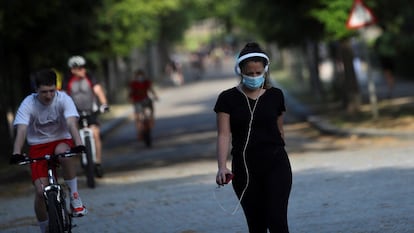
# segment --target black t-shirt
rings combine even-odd
[[[278,127],[277,122],[278,117],[286,110],[283,93],[280,89],[273,87],[268,89],[259,97],[258,102],[253,114],[253,119],[249,141],[246,153],[253,154],[268,153],[272,153],[280,147],[285,145]],[[214,110],[216,113],[223,112],[230,115],[230,124],[232,136],[232,149],[231,154],[234,156],[238,156],[242,154],[248,134],[250,118],[250,112],[246,97],[237,87],[233,87],[222,92],[218,98]],[[256,100],[251,99],[249,98],[251,109],[253,110]]]

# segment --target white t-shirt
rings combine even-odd
[[[22,102],[18,109],[13,125],[16,126],[20,124],[28,125],[27,136],[27,141],[29,145],[34,145],[41,144],[63,139],[70,139],[71,137],[66,122],[66,118],[74,116],[79,118],[79,116],[74,103],[70,96],[65,93],[57,90],[53,102],[49,105],[43,105],[37,98],[38,94],[34,93],[26,97]]]

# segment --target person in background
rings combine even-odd
[[[388,32],[384,32],[380,37],[378,37],[374,45],[379,58],[380,63],[387,86],[387,98],[391,98],[393,94],[395,85],[395,61],[394,61],[396,54],[395,44],[396,40],[392,34]]]
[[[184,84],[184,79],[181,64],[178,62],[172,59],[170,59],[166,65],[165,70],[166,75],[167,75],[169,80],[171,81],[174,86],[180,86]]]
[[[25,159],[21,152],[26,140],[29,146],[29,158],[37,158],[49,154],[58,154],[63,153],[71,149],[76,153],[85,151],[78,131],[77,120],[79,116],[73,101],[66,93],[56,90],[56,73],[51,69],[45,69],[37,72],[32,75],[35,84],[36,92],[29,95],[23,100],[18,109],[13,123],[16,131],[13,149],[13,154],[10,160],[10,164],[16,164]],[[32,181],[35,188],[35,196],[34,207],[36,216],[42,233],[46,232],[48,224],[47,208],[45,204],[43,193],[43,187],[48,184],[47,171],[47,161],[40,161],[35,163],[31,164],[31,171]],[[70,191],[70,205],[74,216],[82,216],[87,214],[87,210],[83,204],[79,195],[78,190],[75,165],[77,161],[75,158],[60,158],[59,162],[63,169],[63,177]]]
[[[68,66],[70,69],[70,74],[64,85],[64,90],[71,96],[75,103],[78,112],[84,112],[88,113],[88,118],[89,126],[92,130],[95,143],[96,159],[95,170],[97,177],[103,177],[104,172],[102,166],[102,144],[100,134],[100,125],[98,119],[98,114],[109,111],[108,102],[103,88],[91,74],[87,72],[85,65],[86,65],[86,60],[81,56],[71,56],[68,61]]]
[[[230,174],[234,176],[232,183],[235,192],[244,211],[250,233],[273,233],[289,233],[287,217],[288,202],[292,184],[292,174],[290,162],[285,149],[283,122],[283,114],[285,110],[284,96],[281,90],[271,86],[268,75],[269,59],[257,43],[252,42],[247,44],[240,52],[235,67],[236,72],[241,78],[240,84],[221,92],[214,107],[217,119],[217,153],[218,169],[216,181],[220,186],[226,183],[226,176]],[[230,151],[232,156],[232,171],[227,166],[227,159]]]
[[[158,96],[153,87],[151,79],[148,79],[143,69],[138,69],[134,74],[132,79],[129,84],[129,98],[134,108],[134,112],[137,132],[138,134],[138,138],[140,141],[143,137],[141,133],[143,128],[143,125],[141,113],[143,108],[149,108],[151,112],[150,115],[150,128],[153,128],[155,120],[154,119],[154,109],[153,102],[152,98],[155,100],[158,100]],[[150,94],[152,97],[151,99]]]

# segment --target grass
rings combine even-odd
[[[283,89],[287,91],[300,102],[307,105],[313,112],[327,120],[332,124],[341,128],[368,128],[392,130],[406,131],[410,131],[414,132],[414,96],[408,96],[389,99],[383,99],[378,101],[377,105],[379,114],[378,118],[374,119],[371,105],[368,103],[362,103],[358,111],[353,113],[349,113],[341,106],[340,102],[333,100],[329,94],[324,100],[317,99],[311,94],[307,85],[309,81],[305,79],[302,84],[298,84],[298,81],[290,77],[289,73],[286,71],[275,71],[271,75]]]
[[[361,107],[360,111],[352,115],[344,113],[340,114],[331,112],[324,113],[324,117],[328,118],[332,124],[344,128],[350,127],[359,128],[373,128],[391,130],[410,131],[414,130],[414,97],[406,98],[401,98],[393,100],[383,100],[378,105],[378,118],[374,119],[373,116],[370,105],[366,104]],[[408,103],[401,103],[403,99],[411,101]]]

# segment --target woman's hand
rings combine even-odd
[[[222,185],[226,184],[230,181],[233,176],[232,172],[227,168],[223,168],[218,170],[216,178],[216,182],[218,185]],[[230,179],[226,178],[229,177]]]

